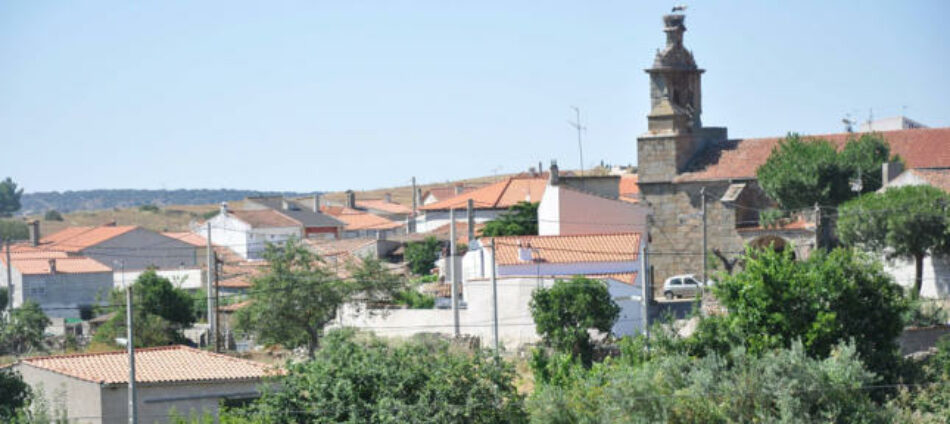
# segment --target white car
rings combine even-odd
[[[666,299],[671,300],[675,298],[690,297],[694,297],[701,293],[705,285],[698,280],[693,274],[684,274],[670,277],[665,280],[663,287],[663,294]]]

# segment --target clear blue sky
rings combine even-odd
[[[661,17],[676,2],[648,1],[378,1],[154,1],[45,2],[23,1],[0,2],[0,177],[9,175],[29,191],[105,188],[234,188],[305,191],[373,188],[407,184],[411,176],[429,182],[523,170],[539,161],[558,160],[562,167],[577,167],[577,149],[570,105],[581,106],[587,127],[584,156],[588,166],[600,161],[636,163],[635,139],[645,130],[648,95],[647,68],[664,40]],[[950,126],[950,24],[950,1],[902,1],[689,2],[686,43],[706,72],[703,82],[704,124],[728,127],[731,137],[776,136],[791,131],[813,134],[842,131],[840,120],[847,113],[864,120],[872,107],[876,118],[904,113],[930,126]]]

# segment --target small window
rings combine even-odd
[[[670,285],[676,285],[674,286],[682,285],[682,283],[681,279],[677,278],[675,278],[671,280]]]

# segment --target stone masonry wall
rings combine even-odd
[[[700,189],[705,185],[707,197],[707,250],[719,249],[731,259],[743,250],[743,241],[736,229],[735,210],[722,204],[719,200],[730,184],[726,181],[721,182],[683,183],[674,184],[668,183],[640,184],[641,192],[646,203],[652,210],[652,217],[648,218],[650,240],[649,260],[654,269],[653,287],[655,296],[660,296],[664,280],[673,275],[688,273],[701,275],[703,255],[702,248],[702,226]],[[719,262],[715,259],[710,259],[708,265],[710,272]]]

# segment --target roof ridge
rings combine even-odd
[[[950,130],[950,127],[931,127],[927,128],[909,128],[878,131],[858,132],[844,132],[817,134],[810,134],[789,132],[782,136],[760,137],[740,138],[730,139],[729,141],[763,140],[782,139],[791,134],[796,134],[803,138],[822,138],[820,137],[851,135],[857,138],[863,135],[870,134],[883,134],[905,132],[922,132],[946,130]]]
[[[492,205],[493,208],[497,208],[498,204],[501,200],[501,199],[511,186],[511,182],[516,178],[511,176],[510,176],[506,178],[504,186],[500,192],[498,196],[494,201]]]
[[[109,350],[111,351],[95,352],[85,352],[57,355],[48,355],[29,357],[20,358],[20,362],[24,361],[28,362],[36,360],[55,359],[103,356],[107,356],[121,354],[128,354],[127,350]],[[136,348],[135,352],[170,350],[176,350],[190,347],[183,345],[168,345],[166,346],[157,346],[141,348]]]
[[[600,233],[577,234],[563,235],[529,235],[507,236],[497,236],[493,237],[489,236],[484,236],[479,238],[496,238],[494,239],[509,238],[513,239],[524,238],[564,238],[573,237],[577,238],[582,237],[607,236],[626,236],[635,235],[642,236],[642,232],[636,232],[630,231],[630,232]]]

